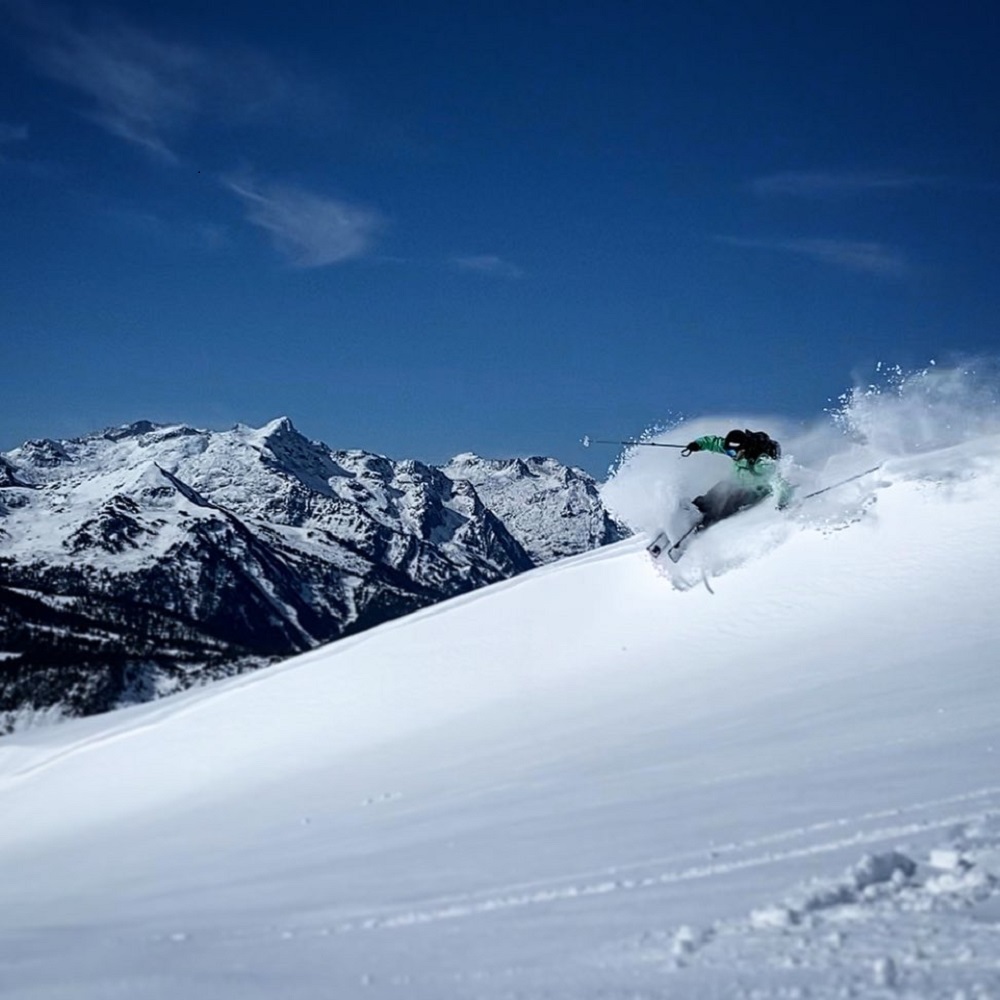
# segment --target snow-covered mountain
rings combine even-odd
[[[516,576],[260,671],[107,715],[0,739],[0,969],[4,999],[137,997],[146,1000],[313,1000],[320,997],[425,1000],[627,1000],[813,1000],[1000,996],[1000,619],[995,610],[1000,587],[1000,426],[995,413],[971,434],[968,414],[947,408],[916,423],[877,413],[863,437],[809,432],[781,436],[800,495],[881,463],[879,470],[782,513],[761,506],[699,536],[679,565],[651,565],[640,536]],[[716,473],[718,456],[677,457],[649,448],[630,456],[604,490],[617,508],[647,516],[650,490],[668,496]]]
[[[593,479],[550,460],[493,464],[464,455],[444,472],[416,461],[397,462],[361,451],[336,451],[305,438],[284,417],[256,430],[242,426],[220,433],[141,422],[72,441],[32,441],[0,457],[0,624],[3,628],[0,712],[44,708],[83,714],[153,697],[200,680],[252,668],[529,569],[536,565],[624,537],[603,509]],[[531,505],[531,518],[516,517],[520,503]],[[459,464],[475,472],[475,483],[460,474]]]
[[[581,470],[564,466],[552,458],[533,457],[525,459],[491,460],[468,453],[456,457],[441,470],[452,479],[472,483],[485,504],[497,515],[538,565],[622,540],[631,533],[609,515],[605,508],[594,480]]]

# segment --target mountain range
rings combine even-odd
[[[335,450],[301,435],[284,416],[257,429],[239,425],[225,432],[139,422],[67,441],[35,440],[0,456],[0,732],[46,717],[97,713],[261,666],[566,556],[621,540],[630,532],[606,512],[592,476],[548,458],[493,460],[464,453],[440,469],[414,460],[397,461],[361,450]]]

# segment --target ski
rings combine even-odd
[[[799,503],[825,493],[829,491],[873,473],[881,469],[883,463],[881,463],[869,469],[846,478],[824,488],[818,489],[799,498]]]
[[[676,542],[672,542],[668,535],[662,531],[658,532],[651,543],[647,547],[647,551],[654,560],[659,558],[665,552],[670,560],[677,563],[686,550],[687,544],[700,525],[700,521],[687,530]]]
[[[647,551],[654,560],[659,557],[663,551],[671,546],[671,541],[665,532],[661,531],[654,537],[652,542],[647,546]]]
[[[693,525],[674,543],[667,550],[667,556],[672,562],[677,563],[683,555],[686,550],[688,541],[698,530],[702,526],[700,521]]]

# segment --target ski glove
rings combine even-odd
[[[686,446],[686,451],[691,452],[697,452],[701,450],[701,446],[698,441],[693,441]]]

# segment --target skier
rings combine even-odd
[[[704,494],[693,499],[692,504],[703,515],[690,530],[701,531],[723,519],[759,503],[769,496],[775,495],[779,509],[784,509],[791,497],[792,489],[780,474],[778,463],[781,453],[780,445],[764,432],[734,429],[724,437],[708,435],[697,438],[688,444],[681,454],[686,457],[695,452],[703,451],[724,454],[731,458],[735,465],[735,478],[719,482]]]

